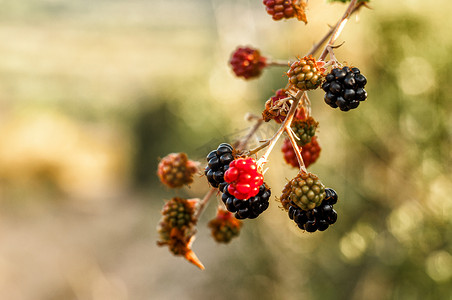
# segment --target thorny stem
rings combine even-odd
[[[354,11],[357,5],[357,0],[351,0],[351,1],[340,21],[336,24],[329,40],[319,58],[319,60],[324,60],[328,53],[328,49],[332,46],[342,31],[346,24],[353,11]]]
[[[331,27],[329,31],[322,37],[322,39],[312,46],[312,47],[309,51],[306,56],[311,55],[312,55],[318,51],[327,40],[328,40],[335,30],[335,29],[341,21],[339,21],[334,25],[336,26]],[[365,2],[359,2],[353,9],[350,14],[351,15],[357,11],[363,6],[366,6]]]
[[[194,216],[197,221],[199,218],[202,214],[205,208],[211,197],[217,190],[216,188],[212,187],[206,194],[203,198],[203,199],[199,201],[199,206]]]
[[[303,96],[304,103],[310,103],[306,91],[299,90],[296,95],[291,97],[294,101],[283,123],[273,137],[258,147],[247,152],[246,155],[252,155],[265,148],[268,147],[266,151],[258,162],[258,166],[265,164],[269,155],[273,149],[276,143],[284,131],[286,131],[294,149],[300,166],[300,170],[307,172],[300,152],[297,146],[295,138],[291,132],[290,125],[294,116],[299,103]],[[324,60],[332,46],[344,28],[350,16],[362,6],[366,4],[362,3],[357,4],[357,0],[351,0],[351,1],[344,14],[340,20],[336,24],[320,41],[311,48],[307,55],[314,54],[324,43],[330,37],[328,42],[318,60]],[[200,202],[198,210],[195,215],[195,219],[199,219],[205,208],[211,196],[215,193],[216,189],[212,187]],[[237,145],[237,149],[244,149],[251,138],[263,122],[260,119],[252,128],[245,138]],[[287,62],[279,60],[268,61],[268,66],[286,66],[291,62]]]
[[[301,171],[305,173],[307,173],[307,171],[301,154],[300,149],[297,144],[295,137],[291,129],[286,127],[285,130],[291,143],[297,158],[300,168]]]
[[[286,127],[289,127],[295,114],[298,104],[305,92],[306,91],[304,91],[299,90],[295,96],[293,96],[294,100],[288,113],[283,123],[273,137],[265,143],[268,147],[266,151],[262,156],[257,163],[259,167],[266,163],[268,157],[276,143],[284,131]]]
[[[258,160],[258,166],[262,166],[266,162],[268,157],[279,138],[286,128],[290,126],[297,107],[302,95],[304,98],[305,103],[310,103],[305,91],[298,91],[290,110],[285,119],[285,120],[278,130],[271,139],[267,141],[258,147],[249,151],[248,154],[249,155],[256,153],[267,146],[268,148],[262,157]],[[307,55],[315,53],[330,36],[330,38],[321,55],[320,56],[319,60],[324,60],[329,50],[336,40],[342,31],[352,13],[358,10],[362,6],[361,3],[357,4],[357,0],[351,0],[351,1],[344,14],[340,20],[336,24],[336,26],[329,31],[320,42],[313,46],[313,48],[309,51]],[[304,162],[303,165],[304,168]]]

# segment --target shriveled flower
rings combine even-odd
[[[275,95],[266,101],[265,105],[265,109],[262,113],[263,121],[267,122],[273,119],[277,123],[282,123],[286,117],[288,112],[290,108],[291,103],[288,98],[289,97],[286,93],[286,89],[280,89],[276,91]]]

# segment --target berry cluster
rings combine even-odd
[[[341,68],[334,68],[325,78],[325,83],[323,83],[322,88],[326,93],[323,100],[330,106],[334,108],[339,107],[341,111],[346,111],[357,108],[360,102],[366,100],[367,96],[367,92],[363,89],[367,82],[367,79],[361,74],[359,69],[355,67],[350,69],[349,67],[345,67]]]
[[[289,137],[282,146],[285,162],[300,169],[299,173],[285,185],[279,200],[291,219],[302,229],[308,232],[323,231],[336,222],[338,214],[333,208],[339,198],[333,189],[325,187],[316,175],[305,170],[319,158],[321,149],[315,136],[318,124],[311,115],[311,102],[307,91],[321,87],[325,92],[324,100],[329,106],[346,111],[358,107],[359,103],[367,98],[365,87],[367,80],[356,67],[335,67],[340,65],[334,54],[335,44],[346,20],[364,4],[352,1],[341,19],[337,20],[337,25],[318,42],[312,48],[306,56],[289,63],[290,67],[286,74],[289,82],[265,102],[265,109],[262,113],[262,119],[250,113],[246,119],[256,121],[247,135],[237,142],[237,149],[226,143],[221,144],[207,155],[207,165],[204,171],[205,176],[212,187],[202,199],[191,199],[173,198],[163,207],[161,220],[158,229],[160,236],[159,245],[167,245],[174,254],[181,255],[202,269],[203,267],[190,248],[195,236],[197,221],[217,189],[222,193],[216,217],[208,223],[213,237],[218,243],[228,243],[233,238],[239,235],[242,224],[241,219],[255,219],[268,208],[271,191],[264,181],[262,170],[279,138],[286,132]],[[285,61],[269,59],[261,54],[259,50],[248,47],[238,47],[232,54],[229,62],[236,76],[248,79],[258,77],[266,67],[287,67]],[[158,172],[161,181],[169,187],[179,187],[192,182],[197,165],[189,160],[185,154],[171,154],[160,162]],[[307,0],[262,0],[267,12],[276,21],[295,17],[299,20],[307,23],[305,11]],[[262,124],[273,120],[278,124],[283,123],[270,139],[261,139],[258,147],[246,149]],[[324,42],[328,41],[317,61],[311,54],[316,54]],[[267,148],[258,161],[252,157],[265,148]],[[329,0],[343,2],[348,0]],[[325,69],[332,69],[329,73]]]
[[[325,190],[326,196],[321,205],[316,208],[311,209],[306,211],[301,209],[295,205],[290,205],[288,210],[289,218],[295,221],[299,228],[305,230],[309,232],[315,232],[316,230],[323,231],[327,229],[331,225],[335,223],[337,219],[337,212],[333,209],[333,205],[337,202],[337,194],[333,189],[327,188]]]
[[[303,146],[309,143],[315,134],[318,123],[312,117],[308,117],[305,119],[300,120],[298,119],[294,119],[291,124],[291,128],[294,133],[298,139],[297,142],[298,146]]]
[[[230,63],[234,72],[236,76],[245,78],[246,79],[257,77],[261,74],[262,70],[266,67],[267,63],[266,64],[267,59],[260,54],[259,50],[247,47],[239,47],[234,51],[230,60]]]
[[[307,56],[309,57],[300,58],[291,65],[289,70],[287,74],[289,78],[289,81],[292,85],[301,90],[309,90],[316,89],[322,82],[324,74],[323,75],[324,70],[322,67],[324,62],[318,62],[311,56]]]
[[[300,172],[297,176],[287,183],[283,191],[283,193],[280,199],[284,207],[284,203],[293,203],[297,206],[303,210],[309,210],[319,206],[325,197],[325,188],[324,186],[316,175],[311,173]]]
[[[269,204],[269,199],[271,195],[270,188],[264,183],[259,187],[258,194],[245,200],[238,199],[229,193],[228,188],[229,187],[225,187],[221,198],[226,207],[230,212],[235,213],[235,218],[240,219],[244,219],[246,218],[253,219],[257,217],[268,208]]]
[[[171,188],[177,188],[182,186],[193,182],[193,176],[198,170],[196,165],[193,161],[189,160],[185,153],[171,153],[166,156],[161,160],[159,164],[157,173],[159,177],[161,182]]]
[[[238,236],[242,225],[241,221],[233,217],[233,214],[230,212],[219,207],[216,217],[209,222],[208,225],[211,230],[212,235],[215,240],[220,243],[230,243],[231,239]]]
[[[255,160],[249,157],[247,158],[241,158],[234,160],[230,163],[228,168],[224,174],[224,181],[229,183],[227,190],[232,195],[238,199],[243,200],[250,198],[258,194],[259,188],[263,183],[263,175],[259,171]]]
[[[311,142],[307,144],[302,147],[299,147],[306,169],[317,160],[320,154],[321,148],[317,141],[317,137],[315,136],[311,138]],[[286,162],[295,168],[299,168],[299,164],[294,150],[292,145],[289,139],[286,139],[283,144],[281,150],[283,153],[284,158]]]
[[[226,184],[224,178],[224,174],[228,169],[230,164],[234,159],[233,151],[234,151],[233,147],[226,143],[221,143],[216,150],[212,150],[207,156],[208,165],[205,169],[205,174],[211,186],[216,187],[220,187],[221,190]]]

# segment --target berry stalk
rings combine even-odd
[[[295,153],[300,167],[300,171],[307,173],[306,167],[305,166],[304,161],[298,146],[294,135],[290,127],[286,127],[285,130],[292,145],[293,149]]]
[[[306,92],[304,91],[299,90],[294,97],[294,95],[290,95],[294,100],[286,117],[284,121],[274,136],[263,145],[260,146],[268,146],[268,147],[266,151],[259,160],[258,162],[258,166],[261,166],[266,163],[268,157],[276,143],[286,128],[290,128],[290,125],[294,116],[299,103],[302,97]],[[256,153],[254,151],[250,151],[250,153],[252,152]]]
[[[194,215],[195,220],[199,220],[199,219],[207,205],[211,197],[217,190],[217,188],[213,187],[209,189],[209,190],[205,195],[202,200],[199,201],[199,205],[197,210],[195,214]]]
[[[259,159],[258,163],[259,167],[265,163],[274,146],[283,132],[285,131],[286,126],[290,126],[298,104],[302,96],[307,107],[307,111],[310,112],[310,103],[305,91],[298,91],[295,96],[291,95],[294,101],[285,120],[273,137],[254,149],[250,150],[247,154],[248,156],[256,153],[268,146],[268,148],[264,155]],[[335,27],[330,30],[320,41],[311,48],[307,55],[309,55],[316,52],[327,39],[331,36],[321,55],[320,56],[319,61],[324,60],[329,51],[329,50],[341,33],[351,15],[360,8],[364,4],[357,4],[357,0],[351,0],[351,1],[344,14],[341,19],[337,22]]]
[[[286,67],[292,63],[290,61],[280,60],[271,60],[267,62],[267,66],[277,66]]]
[[[333,25],[330,29],[322,38],[322,39],[312,46],[312,47],[306,55],[306,56],[315,54],[330,37],[333,33],[341,21],[340,19],[334,26]],[[357,11],[363,6],[367,6],[365,2],[359,2],[353,9],[350,14],[350,16]]]

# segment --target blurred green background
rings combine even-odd
[[[372,10],[365,9],[350,21],[338,41],[346,43],[334,52],[339,60],[359,67],[368,80],[368,100],[356,110],[344,113],[324,105],[321,91],[311,92],[313,115],[320,122],[319,141],[323,149],[319,161],[309,168],[339,193],[338,222],[325,232],[302,233],[274,201],[259,219],[246,221],[240,237],[227,246],[215,244],[205,224],[215,215],[215,198],[203,216],[193,248],[206,267],[204,272],[156,245],[160,206],[173,196],[201,197],[208,189],[205,178],[197,178],[191,188],[171,192],[158,182],[156,171],[158,159],[171,152],[187,152],[191,158],[203,162],[205,155],[223,141],[232,142],[251,126],[243,117],[248,112],[259,115],[267,98],[285,84],[284,68],[267,69],[258,80],[246,81],[234,77],[226,61],[238,44],[258,47],[265,55],[280,59],[292,59],[303,54],[336,22],[346,6],[309,0],[308,26],[294,20],[273,22],[260,1],[65,0],[1,0],[0,19],[0,299],[112,299],[452,299],[452,178],[451,174],[452,112],[452,60],[451,1],[371,1]],[[270,157],[266,179],[275,197],[296,171],[284,164],[278,145]],[[276,126],[267,123],[258,134],[261,139],[271,136]]]

